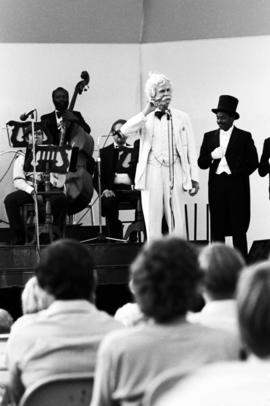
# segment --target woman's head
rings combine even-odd
[[[237,292],[238,318],[239,318],[240,331],[244,342],[247,345],[248,349],[259,357],[266,358],[270,356],[270,261],[265,261],[249,267],[244,270],[240,277]]]
[[[203,274],[203,278],[202,282],[204,290],[206,291],[207,295],[216,300],[227,299],[234,297],[238,279],[241,271],[245,265],[245,262],[241,254],[234,248],[221,243],[214,243],[204,247],[200,252],[198,259],[200,268]]]
[[[73,300],[78,299],[93,300],[96,284],[96,277],[93,256],[87,247],[79,242],[71,239],[61,239],[52,243],[41,252],[41,258],[35,269],[39,285],[56,299],[61,300]]]
[[[145,246],[131,265],[131,277],[133,290],[137,302],[145,316],[150,317],[161,323],[167,322],[177,317],[185,315],[196,293],[197,284],[200,278],[197,261],[197,254],[195,248],[188,242],[180,238],[174,237],[166,237]]]
[[[21,299],[22,303],[22,308],[23,314],[29,314],[38,312],[38,311],[46,309],[53,301],[53,297],[39,286],[37,280],[36,275],[35,277],[30,278],[25,285],[22,295]]]

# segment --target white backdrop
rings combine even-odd
[[[19,115],[36,107],[40,116],[53,110],[51,95],[52,90],[59,86],[66,88],[71,96],[77,82],[81,80],[80,75],[83,70],[87,70],[90,75],[89,90],[78,96],[75,110],[79,110],[91,127],[96,146],[99,138],[101,146],[105,139],[98,136],[108,134],[113,121],[119,118],[127,118],[134,114],[140,107],[140,88],[139,45],[125,45],[47,44],[0,44],[1,63],[0,68],[0,152],[9,150],[5,125],[10,120],[19,120]],[[0,219],[6,220],[6,216],[3,201],[4,196],[13,190],[11,170],[0,184]],[[0,157],[0,178],[4,174],[13,156],[9,154]],[[90,215],[83,218],[86,223],[90,221]]]
[[[173,105],[189,113],[193,123],[198,152],[201,145],[204,132],[217,128],[214,114],[210,110],[217,106],[219,94],[231,94],[239,99],[238,111],[241,118],[234,123],[238,127],[251,132],[260,158],[264,139],[270,136],[270,114],[269,107],[270,71],[270,55],[268,51],[270,46],[270,36],[259,37],[189,41],[157,44],[146,44],[142,46],[142,61],[144,81],[149,70],[157,70],[163,72],[169,76],[173,82],[174,94]],[[248,236],[249,244],[258,239],[270,238],[270,203],[268,197],[268,177],[260,178],[256,171],[251,177],[251,221]],[[187,202],[191,205],[196,201],[198,205],[199,222],[198,227],[198,238],[204,239],[205,233],[205,207],[207,200],[207,185],[208,171],[200,171],[201,190],[195,199],[187,198]],[[190,206],[189,213],[194,212]]]
[[[173,105],[189,113],[193,123],[198,151],[202,141],[203,133],[216,128],[215,117],[210,108],[217,107],[219,94],[230,94],[239,98],[238,110],[241,117],[235,123],[238,127],[252,132],[260,156],[264,138],[270,136],[269,107],[270,70],[270,36],[260,37],[220,39],[137,45],[83,44],[0,44],[1,59],[0,72],[0,124],[1,128],[0,151],[8,150],[5,122],[18,118],[20,114],[35,107],[40,115],[52,111],[51,90],[58,86],[62,86],[68,89],[71,94],[82,70],[88,70],[91,78],[88,92],[78,97],[75,109],[80,110],[87,122],[91,125],[93,138],[97,139],[98,135],[107,134],[111,124],[117,118],[127,118],[139,111],[143,94],[140,90],[140,86],[145,80],[149,71],[164,72],[172,79],[174,90]],[[248,236],[250,245],[253,240],[270,238],[270,206],[268,198],[268,179],[259,177],[256,173],[251,176],[252,215]],[[205,239],[206,232],[205,207],[207,200],[207,171],[200,171],[201,183],[201,190],[196,198],[185,197],[189,208],[191,238],[193,234],[193,203],[198,203],[198,239]],[[0,185],[0,219],[6,219],[2,198],[12,189],[10,171]],[[0,156],[0,178],[6,170],[12,155]]]

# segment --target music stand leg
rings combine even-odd
[[[127,244],[128,240],[115,238],[105,236],[102,231],[102,226],[101,205],[101,168],[100,147],[100,137],[98,137],[98,156],[97,160],[98,180],[98,190],[99,208],[98,212],[99,216],[99,232],[97,236],[97,237],[92,238],[81,241],[80,242],[84,243],[96,241],[103,242],[110,241],[123,242]]]

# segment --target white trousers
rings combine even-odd
[[[169,168],[154,162],[148,163],[146,170],[146,189],[141,191],[142,205],[148,241],[162,237],[162,218],[164,213],[169,229],[169,233],[183,238],[185,234],[183,220],[183,196],[184,192],[182,186],[182,173],[180,161],[178,159],[174,164],[174,186],[172,190],[171,207],[170,206],[170,189]],[[171,216],[172,212],[174,219],[174,228],[171,227]]]

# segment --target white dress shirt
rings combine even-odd
[[[117,173],[116,171],[114,179],[114,184],[132,185],[132,181],[128,173]],[[114,143],[114,148],[116,149],[120,149],[118,157],[118,161],[120,159],[121,155],[123,153],[123,149],[121,152],[121,148],[126,148],[126,152],[128,149],[132,150],[133,147],[125,143],[124,145],[120,146],[116,143]],[[126,153],[125,159],[123,160],[122,165],[123,169],[126,168],[128,168],[131,160],[131,152],[130,150],[130,153]]]
[[[201,311],[196,313],[189,312],[187,315],[187,320],[192,323],[198,323],[208,327],[224,330],[234,333],[238,334],[238,327],[236,305],[236,299],[226,299],[224,300],[214,300],[207,302]]]
[[[161,117],[161,119],[154,117],[153,126],[152,147],[148,159],[148,163],[154,164],[154,165],[158,166],[162,165],[167,166],[169,165],[169,153],[168,142],[169,142],[168,138],[171,134],[171,127],[168,126],[168,122],[166,114]],[[177,155],[175,149],[174,141],[174,137],[172,137],[172,144],[173,154],[172,163],[177,159]],[[170,121],[169,125],[170,126]]]
[[[222,148],[223,152],[223,156],[221,159],[216,171],[216,174],[220,174],[224,172],[228,174],[231,174],[230,168],[229,167],[225,156],[228,145],[231,135],[232,131],[234,127],[232,126],[228,131],[220,130],[220,147]]]

